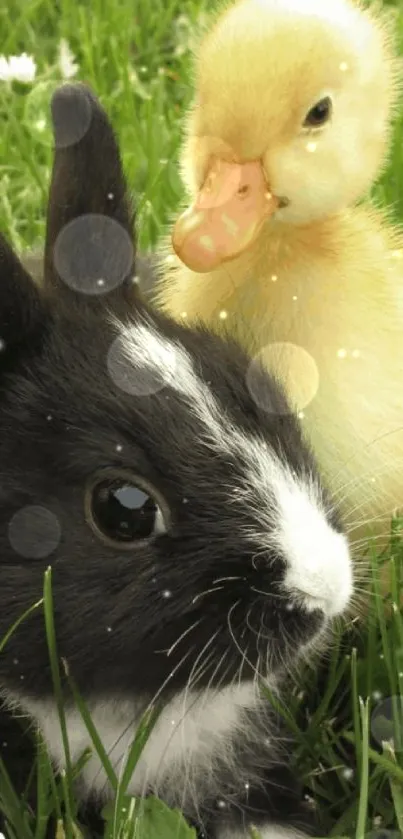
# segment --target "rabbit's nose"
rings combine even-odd
[[[275,544],[286,565],[286,570],[282,586],[288,597],[311,611],[318,608],[329,618],[342,613],[346,609],[353,594],[353,568],[347,537],[337,530],[329,520],[320,491],[311,483],[289,477],[285,480],[277,481],[276,498],[279,519],[275,533]]]
[[[352,565],[347,541],[344,535],[334,530],[324,518],[320,520],[318,510],[318,517],[312,516],[317,521],[305,522],[295,533],[295,539],[287,558],[287,569],[283,584],[287,592],[308,611],[321,610],[329,619],[344,612],[353,594],[353,582]]]

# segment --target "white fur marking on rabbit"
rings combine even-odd
[[[304,480],[293,475],[286,463],[282,462],[259,437],[248,437],[233,425],[207,384],[200,379],[195,370],[192,359],[184,347],[158,334],[153,324],[144,324],[125,329],[122,337],[125,352],[134,365],[145,362],[154,366],[157,373],[161,374],[161,365],[166,365],[166,373],[169,385],[185,397],[204,430],[199,439],[200,445],[213,444],[218,454],[226,453],[244,461],[245,477],[242,490],[249,507],[256,512],[256,526],[253,535],[265,551],[275,546],[286,559],[288,570],[284,585],[302,599],[308,609],[321,608],[329,618],[342,611],[347,606],[353,591],[352,567],[346,538],[334,530],[328,522],[319,487],[308,474]],[[233,492],[240,492],[238,482]]]
[[[129,362],[133,363],[135,369],[140,367],[147,367],[161,379],[177,390],[177,377],[181,375],[180,363],[184,354],[178,346],[167,339],[156,330],[154,324],[150,321],[144,320],[138,323],[135,328],[125,327],[122,332],[120,321],[115,321],[115,326],[121,335],[123,352]]]
[[[198,695],[191,691],[180,693],[165,707],[151,735],[129,784],[128,793],[135,795],[142,793],[148,783],[162,786],[165,795],[180,803],[183,787],[184,773],[189,772],[188,782],[193,785],[199,774],[211,772],[214,761],[214,755],[229,752],[227,759],[231,762],[231,737],[242,725],[241,710],[255,708],[259,699],[255,686],[251,681],[239,685],[226,687],[218,691],[207,690]],[[141,716],[134,702],[105,699],[89,705],[92,720],[118,777],[122,774],[125,761]],[[59,768],[66,766],[57,708],[52,701],[24,700],[20,703],[37,721],[49,746],[52,756]],[[72,762],[77,761],[85,749],[92,746],[90,737],[80,714],[76,709],[66,709],[66,721]],[[94,756],[87,763],[81,776],[86,792],[92,791],[101,796],[107,796],[107,778],[98,758]],[[183,786],[177,784],[178,772]],[[271,689],[275,688],[274,680]]]
[[[281,826],[270,825],[258,830],[258,832],[260,839],[301,839],[307,835],[304,833]],[[249,834],[245,832],[240,832],[226,831],[219,834],[219,839],[249,839]]]
[[[294,483],[284,480],[280,474],[277,480],[277,496],[279,501],[280,523],[277,530],[278,546],[289,560],[284,585],[289,591],[296,591],[305,595],[304,602],[307,608],[321,608],[329,616],[339,613],[346,607],[353,593],[353,579],[351,563],[346,536],[331,529],[323,513],[312,497],[311,498]],[[271,539],[277,538],[275,531]]]

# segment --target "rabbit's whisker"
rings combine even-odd
[[[188,657],[190,656],[194,649],[192,646],[184,655],[171,671],[168,676],[145,708],[144,713],[149,713],[155,705],[161,694],[169,683],[169,682]],[[108,752],[108,758],[111,758],[111,754],[127,734],[138,722],[138,715],[134,713],[133,717],[113,743]],[[102,770],[102,766],[101,765],[94,779],[94,785]],[[122,766],[120,771],[123,771],[124,762],[122,762]],[[107,779],[105,782],[105,789],[108,784]],[[135,730],[133,733],[133,739],[135,736]]]
[[[202,617],[192,624],[189,628],[184,631],[166,652],[166,655],[169,656],[171,655],[173,651],[184,638],[194,629],[202,623],[203,617]]]
[[[197,600],[209,594],[214,593],[225,588],[224,586],[219,586],[217,587],[208,589],[198,594],[193,598],[192,602],[193,604],[197,602]]]
[[[206,665],[203,660],[199,666],[199,663],[211,645],[220,633],[220,629],[211,635],[209,639],[198,654],[194,662],[187,681],[185,689],[183,693],[183,701],[182,705],[183,711],[179,719],[175,724],[168,740],[160,757],[160,768],[157,774],[155,783],[158,785],[158,780],[163,769],[163,759],[171,742],[173,737],[182,723],[187,713],[190,711],[194,704],[200,698],[197,694],[188,708],[187,705],[188,697],[190,689],[197,683],[198,678],[200,678]],[[214,654],[214,650],[209,652],[209,656]]]

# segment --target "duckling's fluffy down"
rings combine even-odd
[[[384,532],[394,507],[403,506],[403,283],[402,236],[380,211],[369,205],[354,206],[370,187],[385,161],[392,115],[399,91],[398,70],[388,18],[345,0],[242,0],[218,12],[200,45],[195,64],[196,95],[188,117],[182,157],[183,182],[193,201],[203,182],[212,156],[244,161],[260,159],[271,193],[288,198],[288,205],[266,220],[252,248],[208,273],[198,275],[184,266],[166,245],[170,265],[160,285],[159,301],[170,312],[189,321],[200,320],[239,333],[252,353],[266,352],[267,364],[273,365],[273,341],[303,349],[276,362],[297,404],[304,393],[303,421],[330,484],[338,488],[350,525],[371,521]],[[332,98],[331,120],[317,129],[304,126],[305,114],[324,96]]]
[[[182,170],[185,186],[192,195],[199,188],[204,177],[209,156],[220,146],[242,160],[263,159],[273,194],[287,195],[291,203],[284,220],[303,223],[351,204],[365,192],[378,173],[384,159],[389,133],[391,108],[397,103],[399,65],[393,52],[393,37],[388,15],[377,16],[344,0],[243,0],[222,12],[200,45],[195,64],[196,96],[189,113],[182,157]],[[310,141],[318,140],[317,132],[303,129],[303,120],[309,109],[326,94],[334,100],[332,120],[314,153]]]

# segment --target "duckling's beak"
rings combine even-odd
[[[270,194],[261,162],[255,161],[241,164],[215,159],[210,168],[203,185],[194,203],[179,218],[174,228],[172,239],[174,250],[182,261],[192,270],[199,273],[211,271],[224,262],[232,259],[249,248],[255,241],[265,219],[274,213],[280,200]]]

